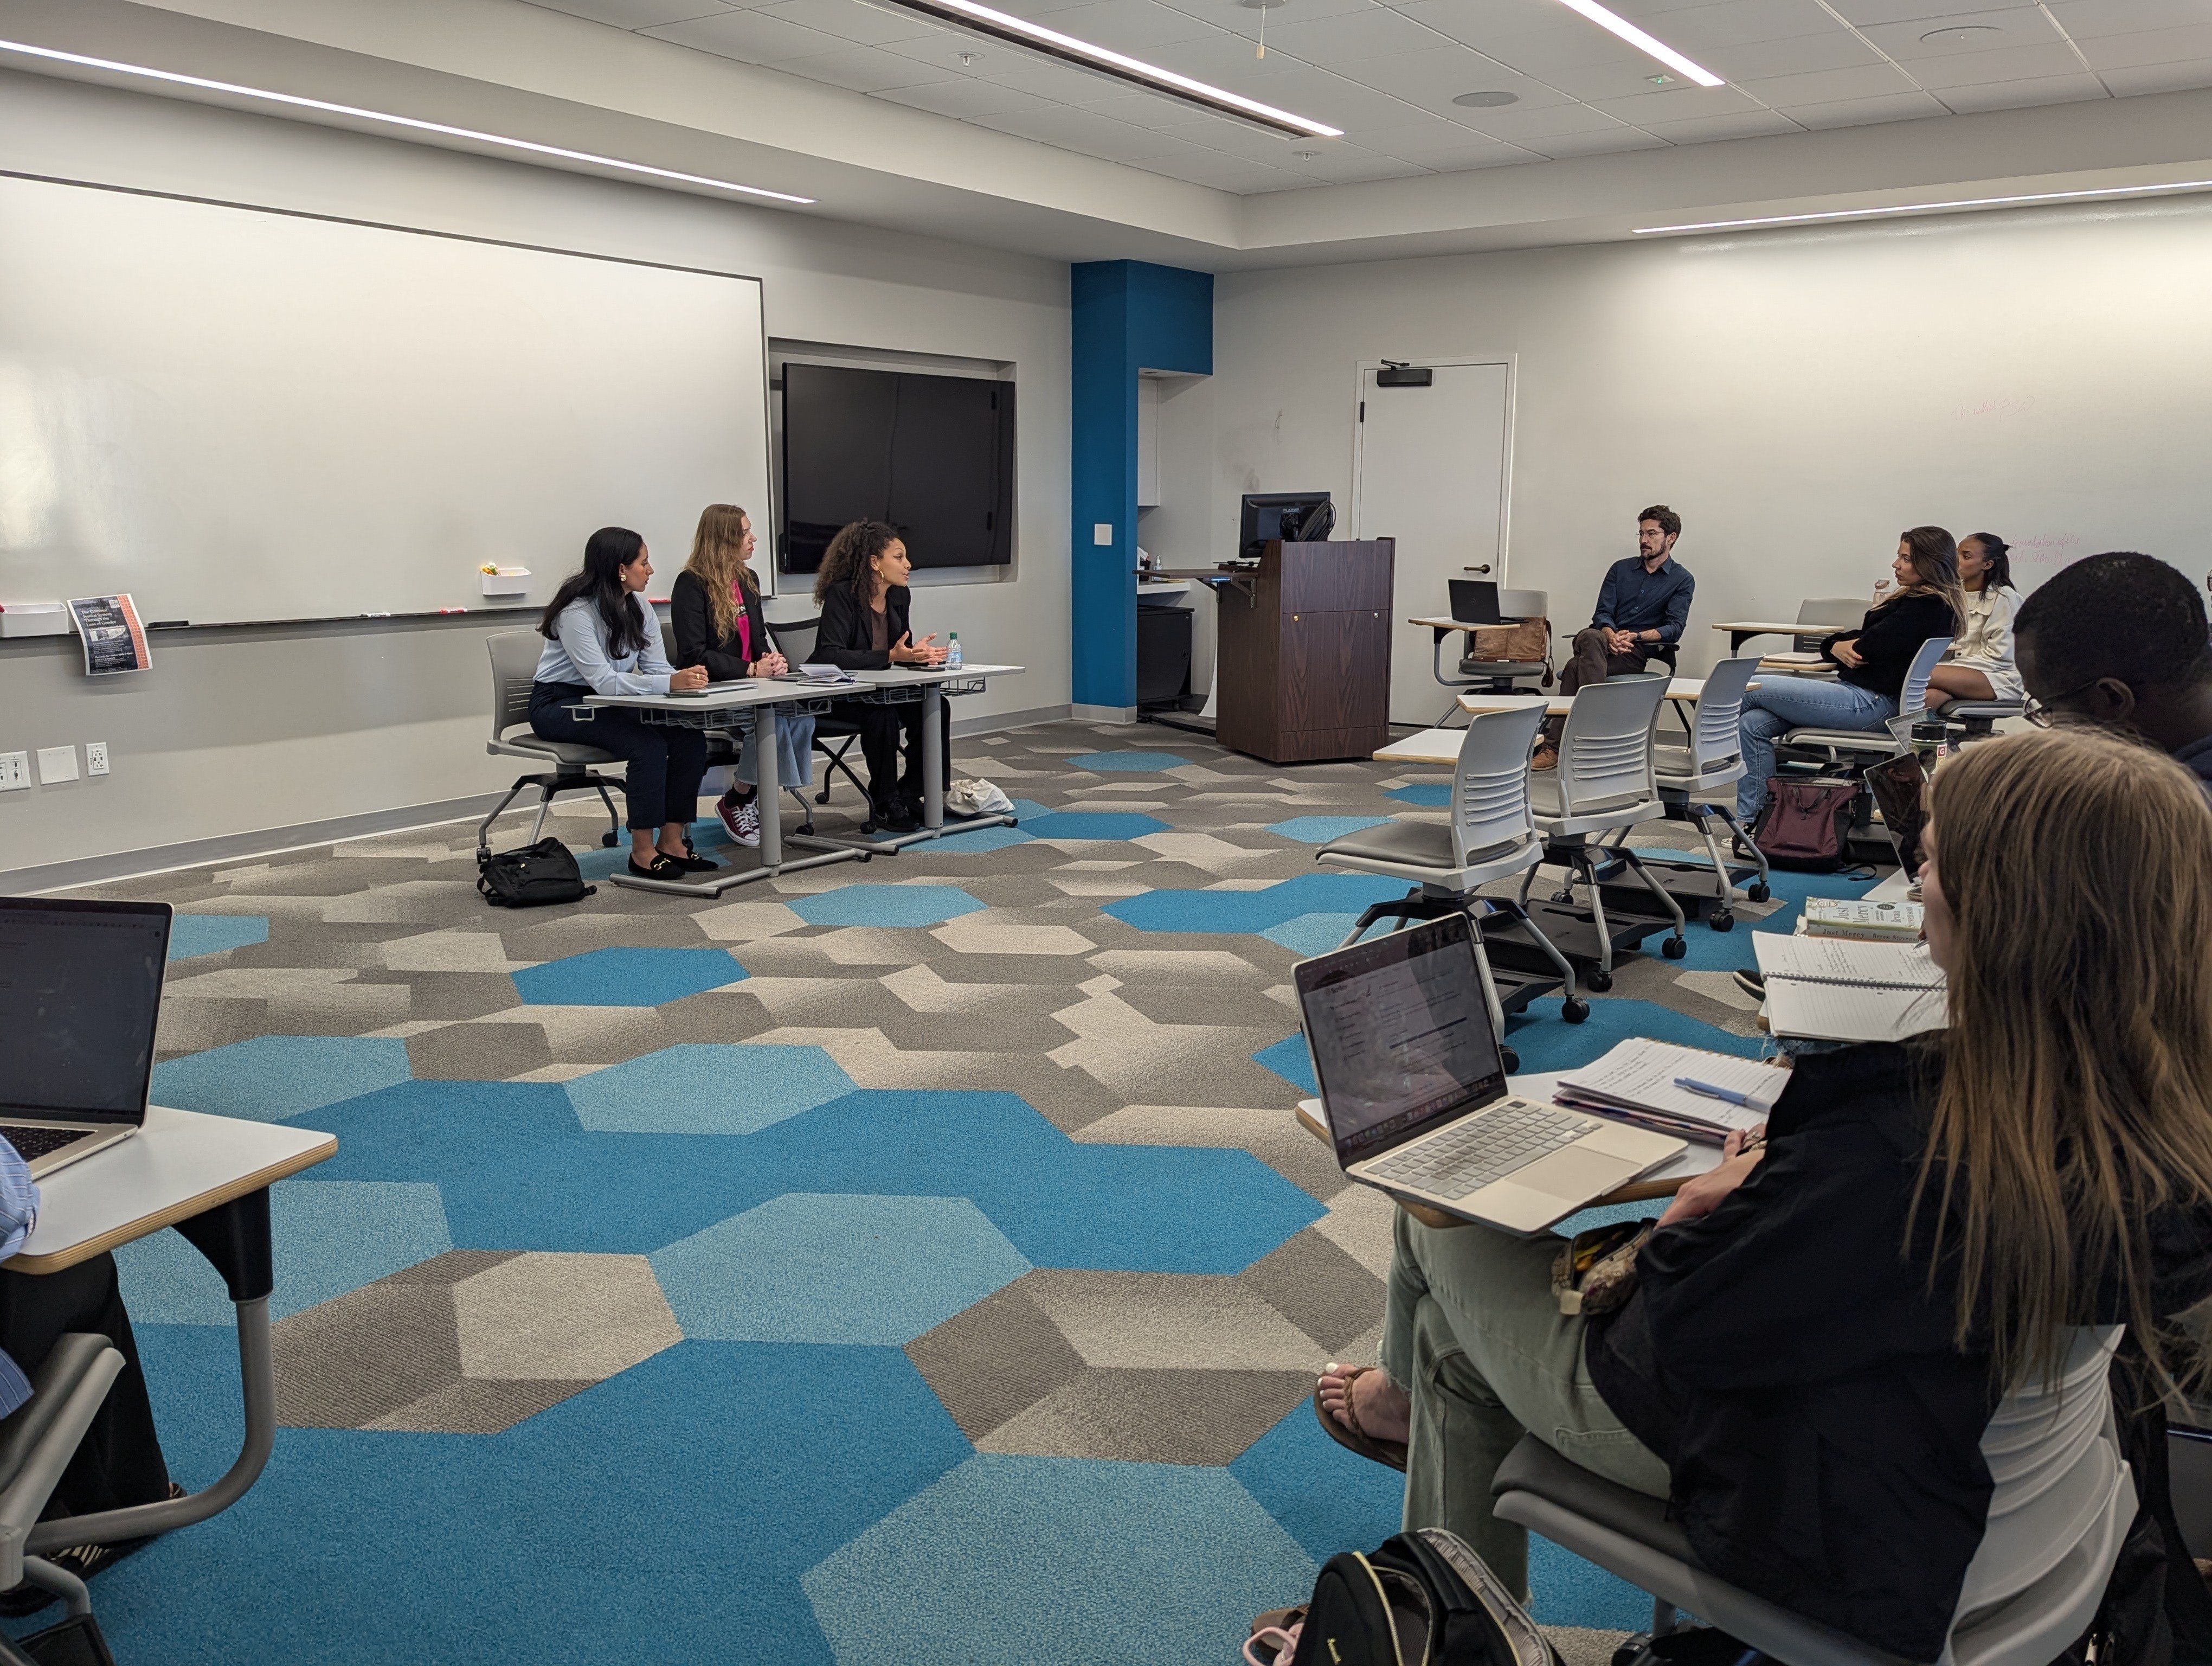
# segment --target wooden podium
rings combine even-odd
[[[1216,736],[1225,745],[1275,763],[1365,757],[1387,744],[1395,540],[1267,544],[1257,569],[1218,589]]]

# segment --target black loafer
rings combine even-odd
[[[664,853],[661,860],[674,863],[683,873],[697,873],[715,871],[721,866],[717,861],[701,856],[694,850],[681,857],[670,857]]]
[[[669,881],[682,880],[689,871],[686,867],[665,854],[658,854],[650,866],[641,866],[633,857],[627,863],[628,872],[635,878]]]

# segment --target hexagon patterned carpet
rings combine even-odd
[[[961,743],[956,767],[1007,788],[1021,824],[690,901],[611,888],[574,907],[506,915],[475,897],[471,829],[448,824],[104,888],[179,909],[154,1093],[158,1103],[336,1131],[339,1155],[274,1190],[280,1437],[264,1479],[240,1505],[102,1573],[96,1608],[128,1666],[653,1660],[1055,1666],[1141,1658],[1167,1666],[1230,1666],[1252,1613],[1301,1598],[1326,1556],[1395,1530],[1398,1478],[1328,1443],[1305,1406],[1318,1365],[1374,1356],[1389,1251],[1390,1205],[1346,1179],[1290,1115],[1310,1080],[1288,974],[1395,885],[1315,867],[1316,845],[1392,815],[1438,816],[1445,777],[1363,763],[1278,769],[1182,733],[1060,724]],[[164,1232],[118,1255],[172,1468],[198,1487],[227,1466],[239,1437],[235,1354],[221,1282],[180,1237]],[[1583,1026],[1540,1000],[1513,1033],[1528,1067],[1561,1067],[1637,1032],[1747,1051],[1751,1006],[1728,978],[1749,945],[1693,926],[1685,961],[1630,956]],[[1540,1544],[1535,1602],[1571,1662],[1600,1661],[1650,1610],[1629,1586]],[[1848,882],[1778,876],[1773,903],[1738,907],[1756,929],[1789,929],[1805,895],[1852,893]],[[592,873],[609,872],[592,801],[555,819]]]

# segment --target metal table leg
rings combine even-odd
[[[33,1529],[24,1547],[27,1555],[42,1555],[70,1545],[124,1541],[189,1525],[226,1510],[254,1484],[272,1451],[276,1428],[275,1388],[268,1306],[274,1280],[268,1192],[264,1188],[182,1222],[176,1227],[222,1274],[236,1308],[246,1431],[240,1456],[216,1484],[185,1498],[41,1522]]]

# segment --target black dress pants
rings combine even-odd
[[[167,1497],[169,1481],[127,1311],[120,1297],[116,1263],[108,1254],[57,1273],[41,1276],[0,1271],[0,1346],[33,1377],[60,1335],[75,1332],[102,1335],[111,1341],[126,1361],[43,1512],[46,1517],[81,1515],[162,1500]]]
[[[841,700],[834,709],[838,715],[855,723],[860,729],[860,745],[867,767],[871,801],[878,807],[888,806],[895,794],[920,801],[923,789],[923,766],[921,751],[923,701],[891,705]],[[951,756],[949,702],[939,701],[942,754],[948,781]],[[907,756],[902,772],[897,755],[902,744]]]
[[[627,825],[633,830],[656,830],[667,822],[687,825],[696,818],[701,781],[707,767],[707,742],[702,731],[647,724],[637,712],[623,708],[599,708],[592,721],[580,723],[568,707],[592,692],[584,686],[536,683],[532,688],[529,716],[532,730],[543,738],[589,745],[621,756],[626,762],[624,788],[628,808]]]

